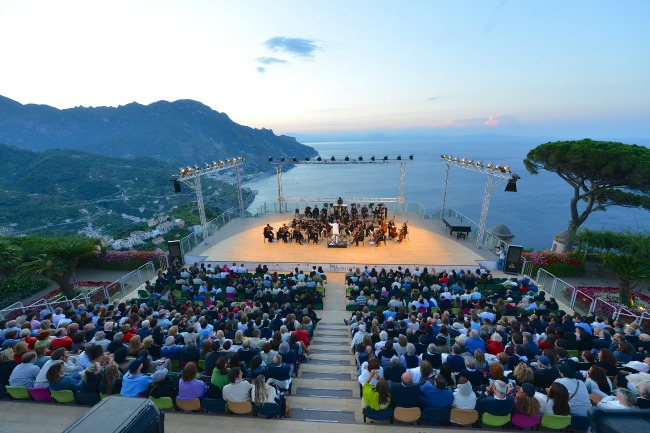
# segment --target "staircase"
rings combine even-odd
[[[344,325],[343,319],[349,317],[349,313],[345,312],[344,274],[332,275],[328,275],[328,285],[324,303],[324,309],[318,313],[321,320],[316,328],[310,347],[312,352],[307,363],[301,364],[297,377],[293,380],[292,394],[289,398],[292,420],[328,423],[363,423],[359,388],[354,358],[349,351],[351,337],[348,327]]]

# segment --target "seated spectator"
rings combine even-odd
[[[215,386],[222,390],[229,382],[229,374],[228,361],[225,356],[220,356],[217,361],[215,366],[212,372],[211,379],[210,383]]]
[[[465,361],[463,356],[461,355],[463,351],[462,347],[458,344],[454,344],[452,348],[452,353],[447,356],[445,362],[448,363],[454,372],[459,372],[465,368]]]
[[[365,383],[371,371],[376,370],[376,373],[373,378],[370,382],[371,385],[376,385],[377,379],[384,377],[384,370],[379,364],[379,360],[375,357],[371,357],[368,362],[364,365],[362,365],[362,369],[361,373],[358,378],[358,382],[362,385]]]
[[[436,408],[444,408],[451,407],[454,400],[454,396],[447,388],[447,382],[442,375],[436,375],[433,386],[430,382],[426,382],[421,386],[420,407],[425,408],[429,407]]]
[[[532,369],[525,363],[521,362],[521,363],[517,364],[514,370],[510,376],[509,374],[509,378],[514,380],[519,387],[525,383],[534,383],[534,374]]]
[[[36,346],[34,349],[35,354],[36,353],[37,357],[34,364],[40,368],[43,368],[46,362],[50,360],[50,356],[46,355],[47,350],[47,346]]]
[[[399,359],[397,356],[393,356],[390,361],[390,366],[383,369],[383,374],[385,380],[398,383],[401,382],[401,375],[407,370],[401,364]]]
[[[465,346],[472,354],[475,350],[479,349],[485,352],[486,348],[486,344],[480,337],[479,331],[475,329],[471,329],[469,332],[469,337],[465,341]]]
[[[475,394],[469,381],[466,377],[459,377],[457,383],[457,387],[453,394],[453,398],[454,396],[452,407],[454,408],[461,409],[474,410],[476,406],[477,399]]]
[[[196,339],[190,338],[185,340],[185,344],[182,348],[179,357],[180,362],[183,367],[190,362],[197,364],[200,358],[200,350],[197,345]]]
[[[559,374],[557,370],[551,366],[551,362],[549,358],[542,355],[537,358],[537,367],[533,373],[534,380],[533,381],[534,386],[538,388],[546,388],[550,387],[555,380],[559,378]]]
[[[100,393],[107,395],[119,395],[121,391],[122,381],[121,374],[117,365],[113,362],[104,367],[103,375],[99,385],[99,389]]]
[[[229,384],[223,388],[223,396],[224,400],[234,402],[241,402],[250,401],[252,385],[247,381],[243,379],[243,373],[239,367],[233,367],[229,373]]]
[[[66,328],[58,328],[55,333],[55,337],[51,340],[50,345],[50,349],[53,350],[59,347],[63,347],[69,351],[72,345],[72,339],[68,335]]]
[[[190,400],[196,398],[202,398],[204,397],[208,387],[203,381],[196,379],[198,372],[197,365],[193,362],[188,362],[183,369],[182,376],[178,385],[178,392],[177,400]]]
[[[363,399],[362,403],[362,407],[369,407],[375,410],[380,410],[388,408],[391,402],[391,397],[389,390],[388,382],[382,378],[378,378],[376,381],[376,385],[371,385],[370,381],[375,378],[377,372],[376,370],[372,370],[363,386],[362,395]]]
[[[465,357],[465,369],[458,373],[457,377],[463,377],[467,378],[473,387],[478,387],[482,385],[485,381],[485,377],[483,373],[475,369],[476,363],[474,358],[470,357]]]
[[[427,361],[423,361],[419,367],[405,370],[411,374],[413,383],[421,387],[425,382],[432,382],[435,376],[435,372],[431,364]]]
[[[289,389],[291,385],[292,380],[291,378],[293,374],[292,366],[283,362],[283,358],[280,354],[276,354],[273,358],[272,364],[267,368],[268,382],[277,386],[281,389]]]
[[[513,398],[507,394],[508,389],[506,383],[500,380],[496,380],[493,384],[487,387],[484,395],[479,398],[477,404],[477,410],[481,413],[488,413],[497,416],[504,416],[512,413],[515,404]]]
[[[404,355],[404,366],[408,369],[415,368],[419,366],[421,360],[416,354],[416,348],[412,343],[408,343],[406,347],[406,352]],[[380,355],[384,352],[382,351]]]
[[[83,382],[79,374],[77,373],[67,376],[65,374],[65,366],[63,361],[58,361],[49,368],[46,374],[46,378],[48,382],[48,386],[52,391],[69,390],[75,392],[81,389]]]
[[[171,360],[180,360],[181,354],[183,347],[182,345],[177,345],[176,340],[174,336],[168,336],[165,341],[165,345],[161,349],[161,356],[167,358]]]
[[[535,397],[535,388],[533,384],[529,383],[524,383],[519,389],[514,399],[515,403],[515,412],[534,417],[540,416],[540,403]]]
[[[405,372],[402,376],[401,383],[392,383],[389,388],[392,400],[391,405],[395,407],[403,407],[407,408],[414,407],[419,407],[420,404],[419,399],[422,391],[418,385],[413,383],[411,373]]]
[[[269,384],[265,383],[265,379],[264,375],[259,375],[255,377],[254,382],[250,389],[250,398],[252,402],[257,405],[262,405],[268,403],[277,403],[280,407],[280,414],[284,416],[283,407],[284,406],[286,412],[286,407],[283,399],[284,397],[277,392],[275,387]]]
[[[571,366],[567,363],[561,363],[559,366],[560,379],[556,379],[555,383],[559,383],[565,386],[570,397],[569,402],[572,417],[573,416],[579,416],[586,417],[588,409],[592,406],[589,397],[589,393],[585,384],[579,379],[575,379],[575,373]]]
[[[609,396],[612,392],[612,384],[606,374],[606,370],[593,364],[585,374],[585,384],[590,394],[597,394],[603,397]]]
[[[52,365],[62,362],[64,364],[65,374],[71,375],[78,372],[77,366],[68,361],[69,356],[68,352],[62,347],[60,347],[51,352],[51,359],[44,364],[35,380],[34,385],[35,388],[48,388],[49,384],[46,375]]]
[[[506,380],[504,374],[504,369],[502,364],[498,362],[493,362],[495,363],[490,364],[489,371],[487,378],[491,381],[497,380],[501,380],[505,381]]]
[[[23,386],[27,388],[33,387],[36,378],[41,369],[35,365],[35,363],[37,356],[34,350],[23,354],[21,359],[22,363],[16,366],[11,373],[9,380],[9,385],[14,386]]]
[[[129,364],[128,372],[122,379],[122,385],[120,395],[124,397],[139,397],[145,393],[149,388],[152,381],[151,377],[141,373],[144,360],[139,358]]]
[[[442,363],[442,359],[441,354],[437,351],[437,347],[434,343],[430,343],[428,347],[426,352],[425,352],[420,356],[422,361],[426,360],[429,361],[434,368],[439,368]]]
[[[566,416],[570,415],[569,396],[568,392],[565,386],[555,381],[550,387],[547,395],[537,392],[534,397],[539,401],[541,414],[549,414]]]
[[[633,393],[629,390],[625,388],[617,388],[616,395],[604,397],[597,405],[598,408],[605,409],[637,409],[637,400]]]

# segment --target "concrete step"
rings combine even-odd
[[[301,371],[300,378],[304,379],[327,380],[351,381],[353,380],[351,372],[342,372],[320,371]]]
[[[298,387],[293,395],[297,397],[325,398],[332,398],[341,399],[346,398],[350,399],[354,398],[353,395],[353,391],[349,389],[336,388],[314,387]]]
[[[291,419],[301,421],[305,421],[325,423],[346,423],[350,424],[355,422],[355,413],[353,412],[338,410],[328,410],[313,408],[295,408],[291,407]]]

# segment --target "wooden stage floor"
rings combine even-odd
[[[208,239],[207,245],[202,244],[185,255],[211,262],[280,263],[313,263],[330,264],[383,265],[390,266],[406,264],[442,268],[459,267],[475,269],[478,265],[478,261],[496,261],[497,257],[493,252],[475,248],[475,238],[470,238],[457,240],[455,234],[451,238],[441,221],[433,220],[426,220],[415,214],[398,215],[396,221],[399,228],[404,220],[408,220],[409,234],[408,239],[401,243],[391,240],[377,247],[366,241],[365,246],[350,245],[346,248],[329,248],[324,240],[317,244],[304,244],[277,242],[270,244],[264,241],[263,228],[267,223],[276,229],[284,222],[289,222],[294,215],[274,213],[267,213],[260,217],[233,220]]]

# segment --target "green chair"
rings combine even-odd
[[[350,304],[346,306],[346,311],[355,311],[357,307],[357,305],[355,304]]]
[[[179,371],[180,369],[180,364],[178,360],[171,360],[171,371]]]
[[[202,370],[206,369],[205,368],[205,359],[199,359],[198,362],[198,367]]]
[[[149,398],[155,405],[159,410],[173,410],[174,408],[173,402],[171,398],[169,397],[163,397],[157,398],[149,397]]]
[[[147,290],[141,289],[139,291],[138,289],[138,294],[139,298],[143,299],[147,299],[149,298],[149,294]]]
[[[102,400],[110,396],[109,394],[100,393],[100,399],[102,399]]]
[[[573,358],[574,357],[579,359],[580,357],[580,352],[577,350],[567,350],[567,351],[569,358]]]
[[[510,414],[503,416],[498,416],[490,414],[486,412],[482,417],[482,427],[488,426],[491,427],[505,427],[511,420],[511,416]]]
[[[570,415],[565,416],[549,414],[544,414],[541,419],[540,426],[543,428],[557,430],[564,430],[568,431],[569,427],[571,426],[572,418]]]
[[[21,400],[30,399],[29,393],[27,388],[23,386],[6,386],[5,388],[7,393],[8,393],[11,398],[17,400]]]
[[[51,390],[51,395],[54,400],[59,403],[76,403],[73,391],[67,390],[55,391]]]
[[[313,307],[314,310],[323,310],[323,304],[314,304]]]

